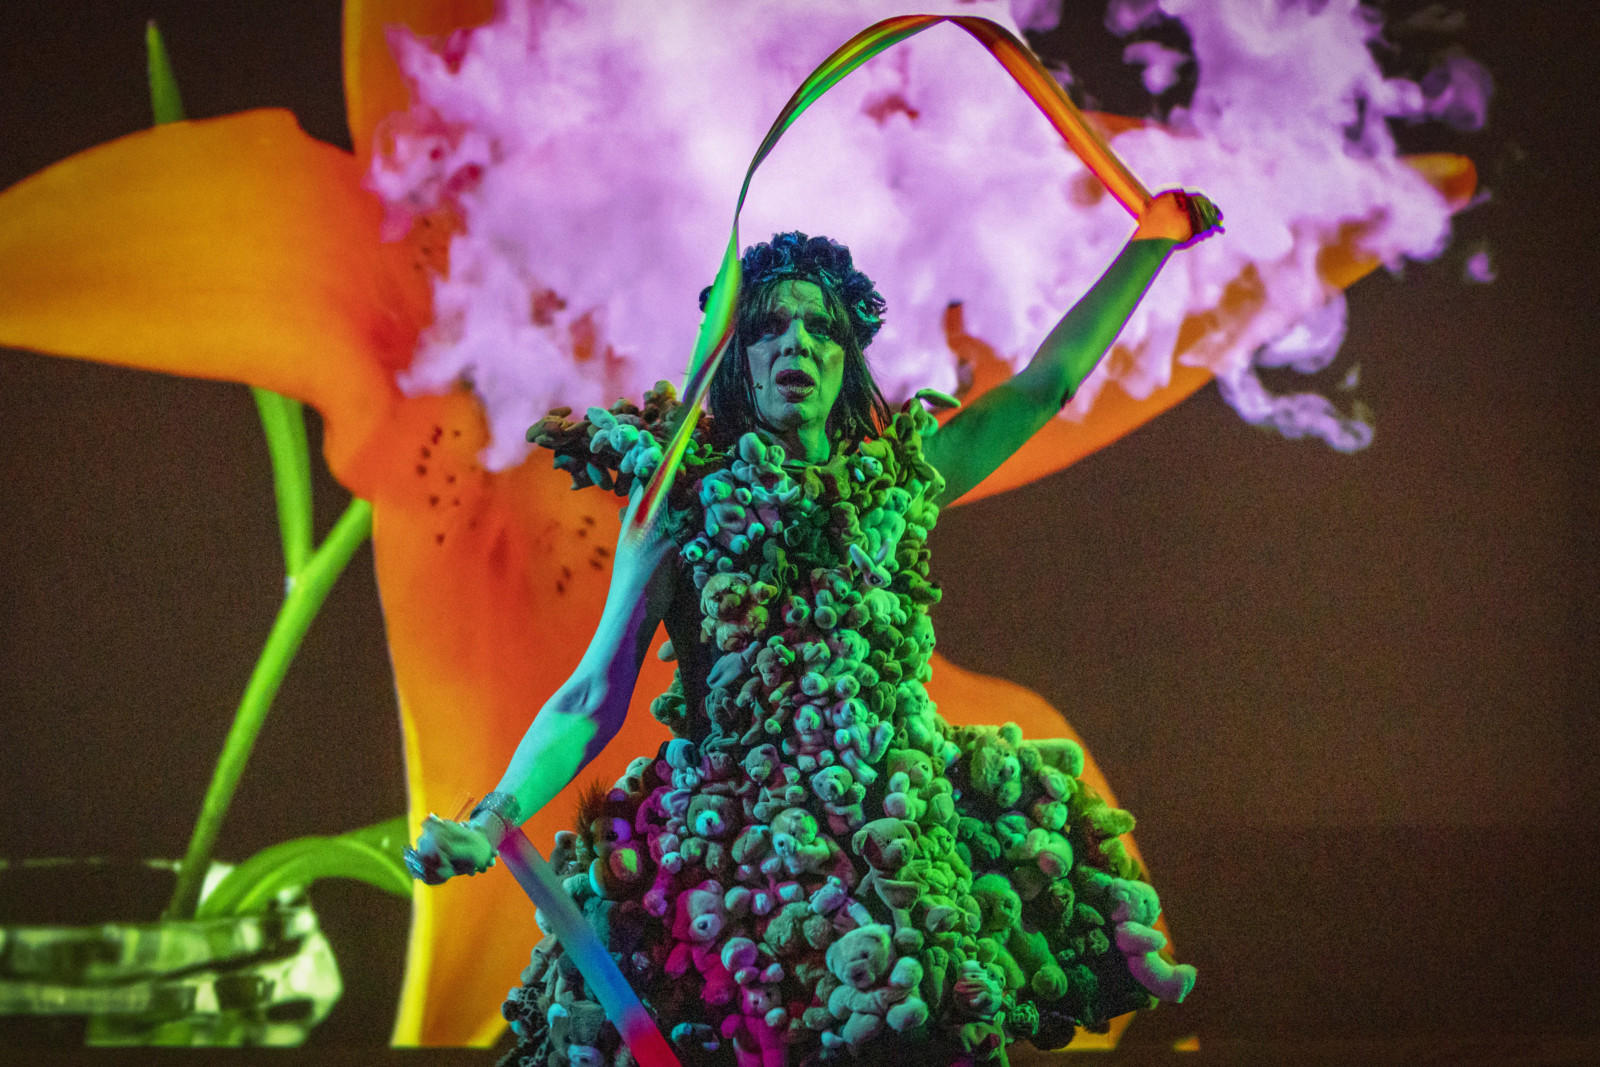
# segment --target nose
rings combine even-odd
[[[805,328],[803,320],[797,317],[791,321],[788,328],[779,340],[779,351],[781,355],[791,355],[801,352],[810,353],[814,351],[814,339]]]

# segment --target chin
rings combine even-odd
[[[758,410],[759,415],[766,424],[778,432],[786,432],[799,429],[808,423],[807,412],[802,408],[784,404],[773,410]]]

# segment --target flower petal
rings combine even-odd
[[[373,467],[375,556],[402,712],[413,837],[425,814],[457,815],[465,802],[491,790],[539,706],[574,669],[598,623],[610,575],[610,553],[618,533],[618,500],[600,492],[571,492],[569,477],[553,470],[542,453],[515,469],[490,474],[478,460],[488,436],[481,409],[469,392],[410,399],[399,405],[385,433],[388,461],[382,470]],[[403,1045],[482,1045],[492,1042],[504,1025],[497,1008],[540,938],[532,906],[507,872],[495,870],[481,877],[416,889],[410,955],[393,1041]],[[648,712],[649,702],[670,682],[671,668],[649,656],[626,726],[578,780],[524,827],[537,848],[548,853],[555,830],[572,828],[577,794],[588,782],[615,783],[634,756],[653,755],[669,734]]]
[[[405,112],[411,96],[390,51],[386,32],[390,26],[403,25],[421,37],[445,37],[456,30],[486,23],[494,14],[494,0],[347,0],[344,7],[343,59],[348,124],[357,157],[364,169],[370,155],[377,125],[388,115]]]
[[[329,461],[341,477],[396,398],[391,369],[406,365],[430,304],[425,279],[412,265],[410,246],[379,243],[380,207],[361,187],[353,157],[304,135],[287,111],[257,111],[209,121],[175,123],[143,131],[78,154],[0,193],[0,344],[205,378],[246,381],[313,403],[326,418]]]
[[[1182,354],[1204,340],[1207,345],[1218,344],[1218,338],[1239,332],[1261,307],[1260,293],[1252,278],[1242,275],[1225,288],[1219,305],[1203,315],[1191,315],[1184,323],[1174,350],[1171,382],[1140,401],[1130,397],[1114,380],[1101,391],[1088,415],[1080,422],[1054,419],[983,482],[956,502],[966,503],[1012,489],[1052,474],[1122,437],[1188,397],[1212,379],[1209,371],[1181,363]],[[959,306],[946,313],[946,336],[955,353],[974,370],[970,400],[1011,375],[1010,369],[986,343],[964,332]],[[1476,185],[1476,171],[1468,158],[1446,152],[1406,157],[1406,161],[1447,197],[1453,210],[1461,210],[1471,201]],[[1318,254],[1318,272],[1329,286],[1344,289],[1375,269],[1380,261],[1360,251],[1361,228],[1352,225],[1339,233],[1337,240],[1322,247]],[[1129,358],[1117,345],[1106,358],[1108,362]],[[1096,120],[1104,124],[1117,117],[1095,114]]]

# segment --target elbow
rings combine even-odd
[[[1087,373],[1077,373],[1072,367],[1061,368],[1046,381],[1039,382],[1029,395],[1034,418],[1039,420],[1035,430],[1059,414],[1073,398]]]
[[[1063,408],[1073,400],[1082,380],[1068,380],[1061,388],[1055,400],[1051,416],[1059,415]]]
[[[596,670],[584,672],[572,680],[572,691],[563,709],[582,716],[597,731],[590,747],[596,752],[613,738],[621,728],[626,717],[633,687],[631,678],[613,676],[611,671]]]
[[[535,718],[529,732],[534,759],[577,757],[574,773],[593,759],[615,734],[620,726],[620,718],[610,714],[603,680],[592,680],[575,676],[549,699]]]
[[[597,720],[601,718],[606,706],[607,687],[605,679],[602,675],[587,672],[582,675],[575,675],[553,695],[547,706],[547,711]]]

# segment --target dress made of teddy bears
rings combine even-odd
[[[1134,822],[1081,784],[1082,750],[1069,740],[1024,740],[1016,727],[952,727],[937,713],[924,688],[935,638],[927,610],[941,595],[929,578],[927,540],[944,480],[921,456],[935,420],[914,403],[881,433],[817,465],[788,462],[781,444],[757,432],[719,449],[703,429],[691,445],[664,510],[685,579],[674,631],[680,673],[651,709],[676,735],[655,757],[639,757],[613,789],[582,804],[578,831],[559,834],[551,863],[686,1064],[786,1065],[893,1054],[896,1044],[916,1043],[916,1062],[1001,1062],[1014,1039],[1053,1049],[1118,1014],[1187,993],[1194,971],[1162,959],[1157,899],[1117,840]],[[504,1064],[621,1067],[633,1061],[554,938],[546,935],[503,1009],[520,1042]],[[580,486],[596,484],[622,495],[656,469],[680,409],[670,384],[660,382],[640,407],[624,402],[574,421],[560,408],[528,432]]]

